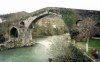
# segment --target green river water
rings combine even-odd
[[[48,62],[48,59],[49,55],[47,53],[47,49],[45,48],[46,47],[40,44],[38,44],[31,47],[27,47],[21,48],[12,49],[4,51],[1,51],[0,54],[0,62]]]
[[[55,36],[51,36],[44,38],[39,38],[35,39],[35,43],[36,42],[38,43],[30,47],[25,47],[12,49],[1,51],[0,52],[0,62],[49,62],[48,59],[49,58],[55,58],[55,60],[58,60],[53,62],[62,62],[68,59],[65,59],[70,56],[71,58],[72,56],[69,54],[73,54],[73,58],[74,56],[75,58],[74,53],[76,56],[76,52],[72,52],[70,48],[71,48],[73,47],[69,47],[70,37],[69,38],[67,34],[62,34],[64,35]],[[78,57],[76,59],[79,57],[75,56]]]

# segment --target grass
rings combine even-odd
[[[91,47],[95,49],[99,49],[100,47],[100,39],[90,39],[89,42],[89,47]],[[86,42],[85,41],[83,42],[76,42],[76,45],[81,48],[84,49],[86,46]]]
[[[100,48],[100,39],[90,39],[89,44],[90,47],[96,48]]]
[[[90,39],[89,42],[89,47],[93,47],[92,48],[97,50],[100,51],[100,39]],[[86,52],[88,56],[89,55],[93,60],[95,60],[91,54],[92,51],[93,53],[93,50],[89,50],[89,52]]]
[[[91,53],[93,50],[94,49],[98,50],[99,52],[100,50],[100,39],[90,39],[89,42],[89,47],[91,47],[93,48],[88,50],[90,51],[86,52],[85,51],[86,44],[85,46],[86,42],[77,42],[76,44],[79,49],[80,47],[82,52],[83,50],[90,58],[92,58],[93,61],[95,61],[94,57],[91,55]]]

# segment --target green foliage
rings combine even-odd
[[[65,9],[55,9],[57,10],[50,9],[49,12],[59,13],[58,14],[60,13],[61,14],[63,19],[64,19],[64,21],[69,28],[70,29],[71,29],[76,26],[76,21],[77,21],[79,16],[76,11],[77,10]]]
[[[95,48],[100,47],[100,39],[91,39],[90,38],[89,43],[90,46]]]
[[[75,38],[79,33],[79,31],[75,29],[71,30],[70,29],[71,38],[74,39],[75,39]]]
[[[64,21],[68,27],[69,29],[70,35],[71,33],[71,38],[74,38],[75,35],[74,34],[79,32],[76,30],[76,23],[78,19],[78,15],[75,10],[68,10],[66,11],[61,11],[62,17],[64,20]]]
[[[68,26],[70,28],[71,28],[75,27],[76,23],[77,19],[78,21],[78,15],[74,12],[76,11],[67,11],[63,12],[63,10],[61,13],[65,22]]]
[[[76,29],[76,23],[78,19],[79,16],[76,10],[68,9],[63,9],[65,8],[61,9],[57,9],[53,10],[55,9],[50,9],[49,12],[52,12],[56,13],[61,14],[64,21],[67,26],[68,26],[70,34],[71,34],[71,38],[74,38],[73,33],[78,33],[78,31]]]

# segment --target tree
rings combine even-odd
[[[86,51],[87,53],[89,49],[88,48],[89,39],[93,36],[95,35],[97,30],[95,24],[96,26],[96,21],[95,21],[88,17],[88,18],[85,19],[81,21],[79,21],[78,25],[77,23],[79,33],[76,38],[78,42],[79,41],[80,41],[84,39],[86,42]]]
[[[77,24],[77,28],[79,32],[80,33],[76,36],[76,40],[79,41],[83,40],[84,39],[85,40],[89,38],[90,38],[96,34],[96,30],[97,30],[95,25],[96,25],[97,22],[88,17],[87,18],[83,20],[78,22]]]

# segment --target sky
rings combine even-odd
[[[100,0],[0,0],[0,14],[5,14],[17,12],[21,11],[32,12],[38,10],[42,8],[49,7],[60,7],[69,8],[82,9],[95,10],[99,10],[100,12]]]

